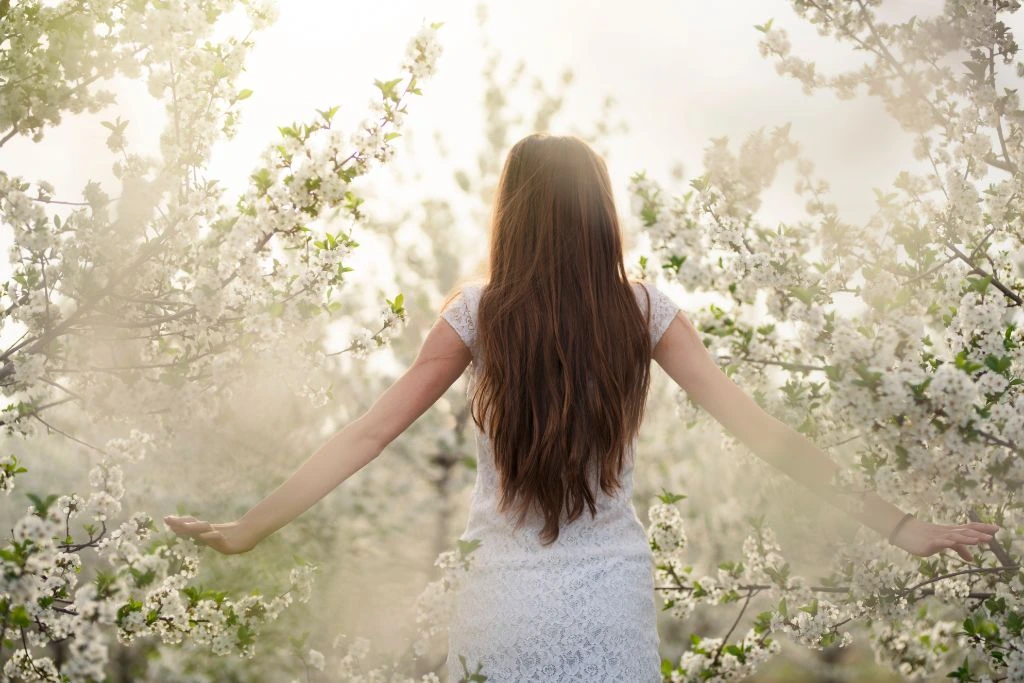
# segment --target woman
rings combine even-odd
[[[464,539],[480,540],[470,573],[458,590],[449,632],[448,670],[453,680],[478,666],[489,681],[661,681],[650,547],[631,501],[636,435],[643,416],[652,359],[692,398],[756,454],[823,496],[836,465],[807,439],[767,413],[719,369],[688,317],[654,285],[629,281],[624,268],[620,230],[605,161],[578,137],[532,134],[514,144],[505,161],[493,207],[488,281],[464,285],[446,304],[412,365],[368,410],[318,449],[294,475],[237,521],[218,525],[188,517],[165,517],[170,528],[225,553],[243,553],[296,517],[374,458],[447,390],[469,365],[469,390],[478,446],[478,474]],[[915,519],[874,494],[865,494],[857,519],[908,552],[923,557],[949,547],[971,562],[968,546],[990,540],[999,526],[980,523],[941,525]]]

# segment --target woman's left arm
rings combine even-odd
[[[471,360],[471,353],[449,323],[440,317],[428,333],[414,363],[373,404],[365,413],[336,433],[304,462],[293,475],[235,522],[216,524],[189,517],[168,516],[163,519],[176,534],[194,538],[225,554],[243,553],[297,517],[356,472],[378,456],[387,445],[406,429],[445,393],[463,372]]]

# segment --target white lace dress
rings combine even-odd
[[[450,683],[461,680],[465,673],[459,655],[465,656],[467,672],[475,673],[479,663],[488,683],[539,681],[661,683],[652,554],[642,525],[632,502],[636,439],[631,444],[621,479],[622,487],[611,497],[593,485],[597,515],[592,519],[586,507],[582,516],[566,526],[564,511],[558,539],[551,546],[542,547],[538,534],[544,520],[534,509],[517,532],[513,530],[514,516],[496,511],[498,481],[488,437],[475,427],[478,459],[477,474],[467,525],[461,539],[482,541],[472,554],[473,567],[456,590],[449,628],[447,666]],[[470,284],[442,313],[477,359],[475,318],[482,285]],[[651,283],[644,283],[651,296],[651,339],[653,348],[679,308]],[[633,285],[641,311],[648,301],[639,284]],[[470,366],[468,393],[475,389],[474,362]]]

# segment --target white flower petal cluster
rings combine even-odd
[[[415,602],[417,633],[412,647],[417,657],[426,654],[429,640],[437,634],[446,630],[453,606],[453,596],[465,578],[475,565],[475,560],[472,550],[465,552],[461,549],[448,550],[439,554],[434,564],[443,571],[441,577],[427,585],[417,598]]]
[[[11,231],[11,278],[0,293],[6,321],[25,328],[25,342],[0,367],[9,403],[7,434],[29,437],[42,430],[33,410],[73,400],[96,416],[110,416],[115,436],[84,444],[100,454],[87,468],[87,490],[69,492],[33,506],[12,523],[1,564],[0,593],[25,637],[3,652],[4,679],[98,681],[106,677],[111,640],[127,646],[142,638],[203,647],[214,654],[252,656],[263,625],[278,618],[290,604],[311,600],[315,566],[304,563],[290,572],[288,588],[272,598],[253,593],[238,599],[197,599],[188,591],[200,568],[196,546],[184,541],[155,542],[150,514],[130,508],[133,466],[163,447],[154,436],[186,420],[191,424],[218,419],[217,403],[229,397],[248,353],[273,353],[283,340],[304,340],[291,354],[319,363],[321,335],[309,334],[313,314],[334,311],[352,250],[351,230],[335,232],[339,218],[362,219],[352,181],[377,163],[390,160],[407,111],[402,100],[434,73],[441,51],[434,26],[421,30],[409,44],[403,78],[368,109],[375,123],[353,150],[349,133],[331,128],[331,109],[268,147],[238,200],[205,175],[214,143],[233,135],[250,91],[237,85],[252,41],[232,35],[220,21],[241,4],[257,31],[277,19],[277,6],[262,0],[138,3],[95,2],[83,13],[66,2],[43,3],[32,0],[4,9],[4,28],[19,36],[19,53],[4,54],[6,83],[21,83],[0,100],[0,146],[16,134],[37,140],[66,113],[94,112],[113,103],[113,96],[96,86],[118,75],[140,80],[168,114],[156,157],[138,153],[129,120],[103,121],[116,189],[91,180],[77,197],[62,196],[50,181],[27,181],[0,170],[0,215]],[[371,338],[382,347],[406,321],[404,309],[390,305],[380,312],[382,330]],[[0,460],[0,490],[9,494],[23,469],[21,456],[6,454]],[[330,671],[322,653],[313,647],[306,653],[313,668]],[[51,641],[63,642],[60,660],[44,656]]]
[[[630,181],[630,211],[652,243],[646,267],[713,301],[712,305],[685,307],[708,347],[734,381],[753,393],[766,410],[819,443],[842,443],[828,453],[850,471],[839,478],[842,488],[875,493],[936,523],[963,523],[971,512],[996,521],[1012,536],[1024,521],[1014,503],[1024,482],[1024,423],[1019,400],[1024,390],[1024,247],[1015,223],[1024,210],[1024,146],[1006,133],[1020,129],[1019,96],[1008,66],[1019,54],[1012,30],[1002,30],[1018,3],[1003,7],[973,0],[951,1],[931,16],[888,24],[871,3],[795,3],[797,16],[869,57],[829,74],[800,55],[788,32],[770,21],[760,26],[759,51],[807,91],[826,87],[843,99],[863,91],[880,102],[911,139],[918,166],[873,189],[874,210],[856,225],[843,220],[810,154],[788,138],[788,127],[756,131],[731,147],[724,137],[706,146],[702,169],[673,192],[641,172]],[[850,634],[833,631],[833,624],[870,617],[872,625],[886,625],[869,635],[877,655],[908,679],[952,673],[972,648],[971,674],[999,681],[1011,668],[1007,655],[1019,656],[1017,616],[1024,605],[1024,594],[1015,575],[972,570],[951,577],[960,566],[944,554],[915,559],[862,528],[854,547],[834,554],[829,577],[845,591],[814,592],[807,580],[787,573],[792,560],[765,533],[741,540],[733,529],[717,542],[743,548],[743,571],[731,562],[713,576],[682,575],[684,585],[706,603],[750,584],[771,586],[760,591],[789,609],[773,608],[769,626],[809,646],[845,644]],[[763,218],[760,203],[767,187],[791,161],[805,212],[781,223]],[[1001,595],[1007,605],[988,615],[990,638],[952,638],[950,624],[964,623],[977,594]],[[692,649],[686,675],[720,678],[712,655]],[[907,596],[899,589],[928,581],[926,593]],[[998,558],[981,545],[972,551],[991,566]],[[952,68],[945,63],[953,53],[973,56]],[[711,562],[717,543],[692,562]],[[1020,553],[1004,541],[1011,563],[1018,563]],[[687,602],[684,590],[662,596]]]
[[[437,38],[437,28],[431,26],[421,28],[408,46],[402,68],[408,71],[418,80],[422,80],[428,78],[436,73],[437,63],[443,51],[442,47]]]

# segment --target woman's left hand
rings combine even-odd
[[[972,522],[956,525],[935,524],[911,517],[897,532],[893,544],[916,556],[926,557],[948,548],[954,550],[965,562],[973,562],[975,558],[967,546],[971,545],[980,545],[992,540],[995,532],[1001,528],[997,525],[979,522]]]
[[[253,538],[248,529],[240,522],[215,523],[199,520],[191,516],[185,516],[181,517],[168,515],[162,519],[178,536],[191,538],[224,554],[238,554],[248,552],[258,543],[259,539]]]

